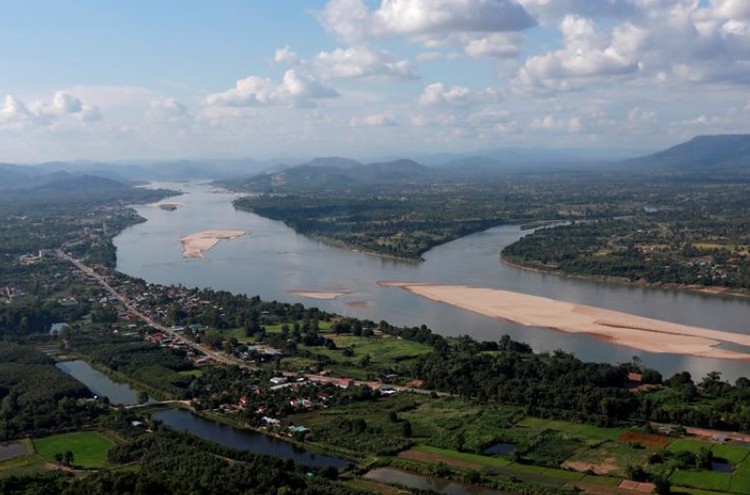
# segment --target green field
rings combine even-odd
[[[730,489],[732,474],[704,471],[686,471],[678,470],[671,476],[671,482],[675,485],[682,485],[707,490],[723,492],[728,492]]]
[[[731,444],[726,444],[722,445],[714,445],[712,448],[712,452],[715,457],[727,460],[730,464],[737,465],[747,460],[750,448],[741,445]]]
[[[585,439],[602,440],[615,440],[627,430],[616,428],[607,428],[571,422],[554,420],[543,419],[527,417],[520,421],[515,426],[540,431],[547,429],[566,433],[579,436]]]
[[[114,465],[107,460],[107,451],[115,445],[113,441],[98,432],[79,432],[52,436],[34,440],[34,445],[39,456],[50,462],[55,462],[55,454],[70,451],[74,454],[73,463],[75,467],[91,469],[112,467]]]
[[[469,463],[480,465],[484,467],[499,468],[510,466],[511,462],[504,458],[500,457],[486,456],[437,448],[428,446],[421,445],[413,448],[412,450],[449,459],[453,459]]]
[[[501,441],[514,443],[518,440],[510,428],[520,415],[518,408],[497,406],[491,407],[479,406],[460,399],[450,398],[444,398],[426,401],[419,407],[400,413],[399,417],[410,421],[413,427],[413,436],[422,443],[441,448],[479,453],[488,446]]]
[[[702,448],[711,448],[713,444],[706,442],[695,440],[681,439],[677,439],[666,448],[671,452],[686,451],[694,453],[698,453]]]

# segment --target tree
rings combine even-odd
[[[144,391],[140,390],[141,391],[138,391],[136,395],[136,399],[138,404],[145,404],[149,399],[148,393]]]
[[[72,451],[69,450],[64,453],[63,458],[63,463],[68,466],[72,466],[74,459],[74,455]]]

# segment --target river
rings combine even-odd
[[[566,350],[585,360],[619,363],[631,360],[635,356],[667,376],[685,369],[698,378],[715,369],[730,379],[750,374],[750,364],[677,355],[648,353],[612,345],[585,335],[567,334],[546,329],[525,327],[485,317],[455,307],[424,299],[399,289],[379,287],[376,282],[383,280],[459,284],[508,290],[621,311],[673,322],[750,334],[750,300],[664,289],[635,287],[612,283],[569,278],[517,269],[500,263],[499,252],[524,234],[518,226],[500,226],[439,246],[426,253],[424,262],[419,264],[390,260],[328,245],[297,234],[282,223],[234,209],[231,202],[235,196],[203,184],[191,183],[160,183],[153,186],[182,190],[184,194],[171,200],[185,204],[173,212],[153,206],[138,206],[135,210],[148,221],[127,229],[116,238],[119,270],[152,283],[207,287],[260,296],[264,299],[297,302],[342,314],[400,325],[426,325],[442,335],[469,335],[477,339],[496,340],[505,334],[530,344],[538,351]],[[248,235],[232,241],[222,241],[201,259],[183,259],[180,237],[211,229],[247,231]],[[290,294],[294,290],[311,291],[340,291],[348,294],[333,300],[318,300]]]
[[[171,428],[182,431],[187,431],[201,438],[217,443],[226,447],[279,458],[292,460],[297,464],[313,467],[320,467],[333,466],[339,469],[346,468],[350,462],[344,459],[311,452],[284,441],[259,433],[239,429],[202,418],[184,410],[176,409],[154,412],[153,417]]]
[[[57,368],[66,373],[85,385],[92,393],[98,396],[108,398],[112,404],[123,405],[133,405],[137,403],[137,394],[129,385],[115,382],[102,373],[94,369],[86,362],[82,360],[76,360],[72,361],[60,362],[56,364]]]

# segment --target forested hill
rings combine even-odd
[[[441,175],[440,171],[423,166],[414,161],[406,159],[368,164],[364,165],[356,161],[337,157],[330,158],[318,158],[300,165],[269,172],[242,179],[229,182],[230,186],[245,190],[265,192],[280,191],[307,191],[313,188],[335,189],[357,187],[392,185],[404,185],[412,183],[422,183],[438,179]]]
[[[746,176],[750,175],[750,135],[717,135],[713,136],[698,136],[685,143],[679,144],[663,151],[650,155],[625,161],[621,165],[632,170],[653,170],[673,172],[683,172],[700,175],[723,174],[734,174]]]

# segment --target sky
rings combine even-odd
[[[100,160],[305,157],[336,155],[358,158],[417,153],[470,153],[492,148],[535,148],[656,150],[703,134],[750,133],[750,0],[211,0],[132,0],[0,1],[0,161],[24,163],[57,160]]]

